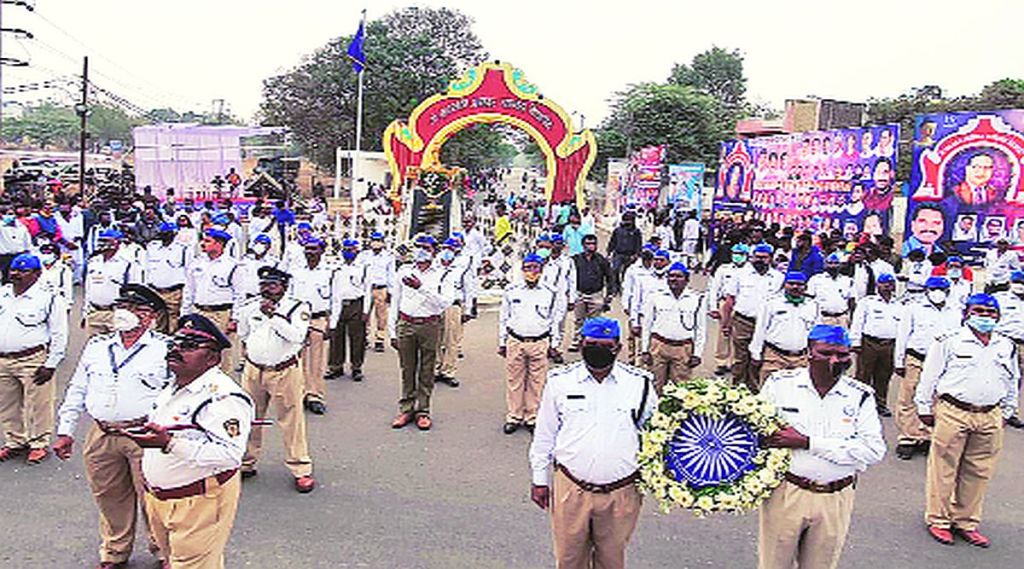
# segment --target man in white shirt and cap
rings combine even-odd
[[[146,262],[144,274],[144,281],[159,294],[167,306],[167,314],[157,323],[157,329],[165,334],[174,330],[181,311],[182,298],[187,268],[191,265],[194,254],[193,249],[175,240],[177,227],[174,223],[164,222],[159,225],[158,239],[150,242],[146,246]]]
[[[325,346],[328,340],[332,302],[332,284],[335,268],[322,261],[322,257],[326,245],[320,238],[310,237],[304,242],[305,258],[293,264],[291,278],[289,282],[289,296],[310,305],[309,331],[301,354],[303,375],[305,383],[303,400],[305,409],[320,416],[326,413],[326,395],[325,368],[328,354]]]
[[[666,287],[657,289],[650,294],[642,311],[640,346],[643,362],[653,372],[656,392],[660,395],[667,381],[677,383],[689,380],[693,369],[699,366],[706,341],[707,302],[704,294],[688,288],[690,272],[684,262],[676,262],[669,267],[666,277]]]

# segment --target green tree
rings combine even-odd
[[[79,129],[79,119],[73,109],[49,103],[44,103],[38,106],[26,108],[20,117],[6,119],[3,123],[3,138],[8,141],[29,144],[42,148],[52,147],[69,148],[77,145]]]
[[[120,140],[126,143],[132,139],[132,129],[147,122],[137,117],[131,117],[119,108],[100,105],[92,107],[88,116],[87,129],[92,144],[106,145],[111,140]]]
[[[672,84],[688,86],[717,99],[724,110],[739,113],[745,106],[746,82],[743,67],[743,57],[739,50],[727,50],[716,46],[695,56],[690,64],[675,64],[667,81]]]

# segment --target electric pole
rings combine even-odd
[[[86,195],[86,157],[88,100],[88,56],[84,56],[83,61],[82,81],[81,90],[81,98],[79,103],[75,105],[75,109],[80,118],[80,135],[79,140],[80,144],[79,165],[80,170],[79,175],[79,195],[84,199]]]

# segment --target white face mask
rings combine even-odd
[[[1010,290],[1015,294],[1024,295],[1024,283],[1010,283]]]
[[[139,326],[141,322],[139,318],[135,313],[123,308],[117,308],[113,311],[112,320],[112,328],[118,332],[127,332],[135,329]]]
[[[960,269],[950,268],[947,273],[947,276],[951,279],[960,279],[962,276],[962,270]]]
[[[53,254],[40,254],[39,257],[40,260],[44,265],[49,266],[53,264],[56,260],[56,256]]]
[[[269,249],[269,245],[262,243],[257,243],[253,245],[253,251],[258,255],[263,255]]]
[[[933,290],[928,290],[926,294],[929,301],[935,304],[940,304],[945,302],[947,298],[947,292],[942,290],[936,289],[931,289]]]

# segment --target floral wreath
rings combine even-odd
[[[753,393],[744,385],[735,386],[720,380],[696,379],[682,384],[667,384],[655,412],[641,433],[641,445],[638,459],[641,478],[637,485],[642,492],[654,496],[662,513],[667,513],[674,507],[690,509],[699,517],[718,511],[739,514],[756,509],[781,482],[789,468],[791,453],[789,449],[764,448],[759,441],[783,428],[784,424],[771,402]]]

